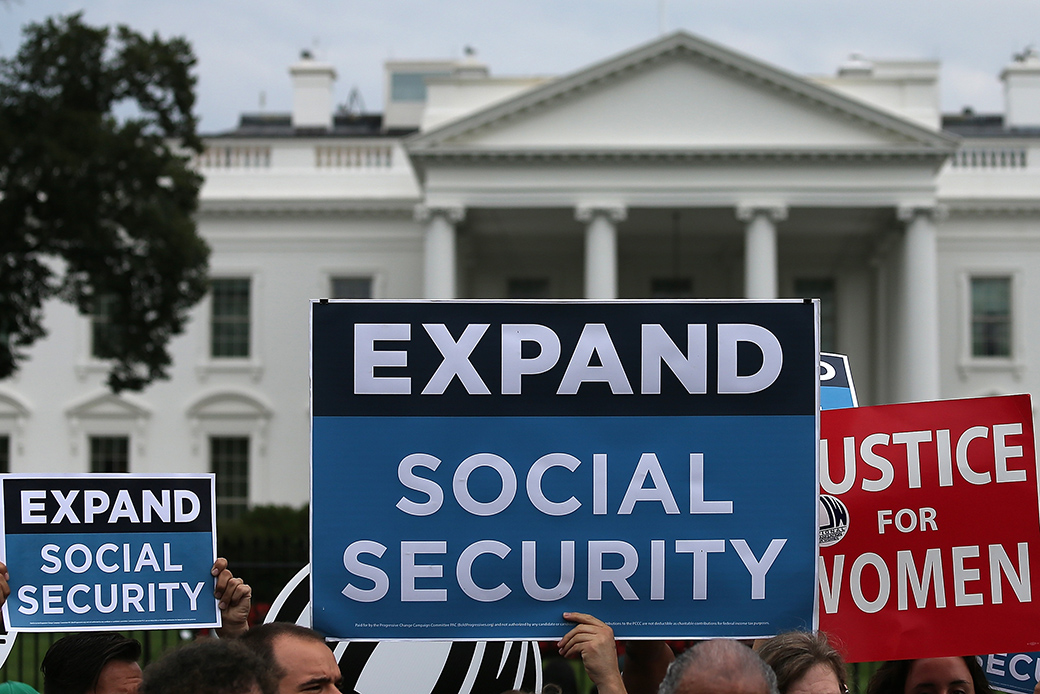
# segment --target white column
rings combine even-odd
[[[424,242],[424,299],[456,299],[456,224],[464,219],[465,210],[460,207],[429,207],[421,205],[416,208],[415,218],[419,221],[425,223]]]
[[[900,317],[902,322],[898,330],[899,340],[897,356],[898,371],[896,399],[901,402],[933,400],[940,398],[938,292],[937,243],[936,222],[943,210],[932,207],[905,207],[898,210],[898,218],[906,224],[901,249]]]
[[[745,236],[745,298],[756,299],[774,299],[778,297],[777,223],[787,218],[787,208],[782,206],[742,206],[737,208],[737,218],[746,223]]]
[[[617,224],[627,217],[627,209],[622,206],[579,206],[576,211],[576,220],[586,223],[585,244],[585,298],[608,300],[616,299],[618,295]]]

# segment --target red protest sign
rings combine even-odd
[[[1019,395],[821,411],[821,476],[820,629],[842,641],[851,662],[1036,650],[1040,640],[1040,507],[1029,395]]]

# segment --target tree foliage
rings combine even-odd
[[[27,356],[27,348],[44,335],[43,302],[56,297],[74,304],[82,314],[91,315],[104,299],[115,338],[108,341],[105,356],[113,360],[107,383],[114,390],[139,390],[157,378],[168,378],[170,338],[183,330],[189,309],[205,295],[209,248],[197,233],[193,218],[202,179],[189,165],[189,155],[201,151],[194,106],[194,54],[185,39],[147,38],[122,25],[113,30],[87,26],[78,14],[26,26],[21,47],[13,58],[0,60],[0,379],[11,375]]]

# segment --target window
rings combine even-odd
[[[795,296],[805,298],[820,298],[820,349],[824,352],[837,352],[836,289],[836,284],[833,278],[795,279],[794,288]]]
[[[212,358],[248,358],[250,354],[250,280],[246,278],[225,278],[211,280],[211,297],[212,305],[210,346]]]
[[[451,76],[450,72],[441,71],[439,72],[396,72],[391,75],[391,100],[397,102],[424,102],[427,97],[426,78],[431,77]]]
[[[249,436],[210,436],[209,441],[211,469],[215,476],[217,515],[218,520],[232,520],[241,516],[248,509],[249,493]]]
[[[655,299],[667,299],[688,298],[692,298],[692,280],[689,278],[653,278],[651,281],[650,298]]]
[[[1012,352],[1011,345],[1011,277],[972,277],[970,281],[971,319],[971,357],[1010,357]]]
[[[129,436],[89,436],[90,469],[91,473],[124,473],[129,472]]]
[[[373,281],[371,277],[333,277],[330,282],[331,286],[331,294],[330,298],[337,299],[370,299],[373,295]]]
[[[97,359],[111,359],[116,357],[122,340],[122,328],[114,322],[115,313],[120,298],[117,294],[108,293],[97,296],[91,318],[91,355]]]
[[[544,299],[549,298],[549,280],[546,278],[509,278],[507,281],[507,291],[506,298],[511,299]]]
[[[6,435],[0,435],[0,473],[10,473],[10,436]]]

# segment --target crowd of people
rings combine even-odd
[[[168,653],[141,670],[141,643],[115,632],[87,632],[68,635],[54,643],[43,658],[44,694],[328,694],[340,693],[341,671],[332,650],[319,632],[292,623],[276,622],[249,628],[251,587],[230,571],[222,557],[212,567],[222,624],[215,638],[199,640]],[[676,657],[666,642],[636,641],[627,643],[623,670],[620,666],[612,627],[593,616],[581,613],[564,613],[564,618],[575,625],[556,645],[564,658],[579,658],[599,694],[848,694],[846,665],[841,655],[823,633],[789,632],[752,644],[734,640],[712,639],[696,643]],[[894,661],[883,664],[870,679],[866,694],[992,694],[983,671],[973,656]],[[39,694],[30,686],[15,682],[0,683],[0,694]],[[10,593],[7,567],[0,563],[0,605]]]

